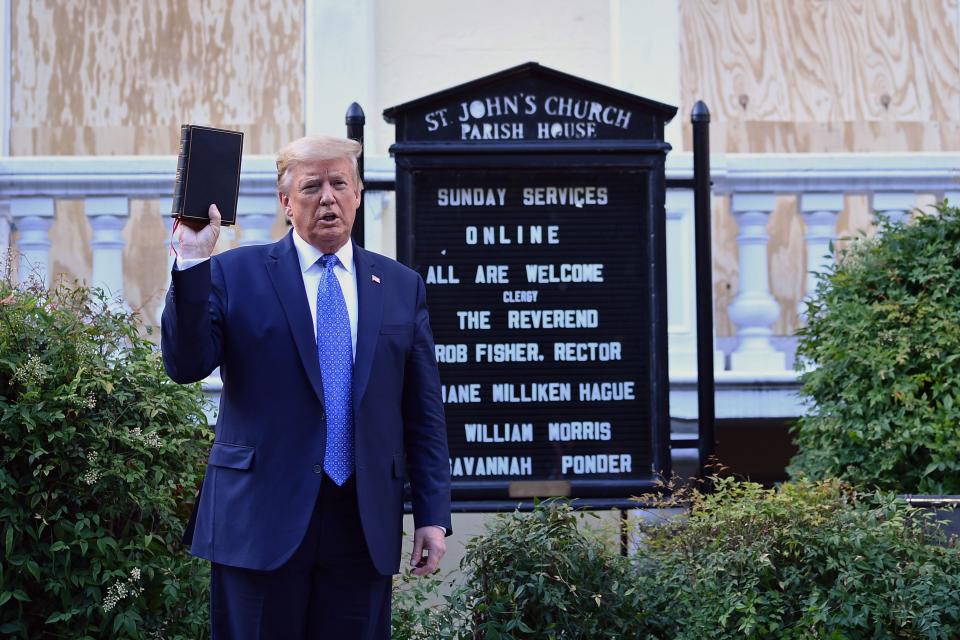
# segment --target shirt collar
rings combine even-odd
[[[311,267],[325,254],[321,251],[300,237],[296,230],[291,230],[302,273],[307,271]],[[354,255],[352,241],[348,241],[335,253],[340,263],[349,273],[353,273],[354,263]]]

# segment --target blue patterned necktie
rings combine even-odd
[[[317,320],[317,347],[322,376],[327,428],[324,468],[328,476],[338,485],[343,485],[354,471],[355,448],[352,403],[352,373],[353,363],[350,321],[342,291],[334,271],[338,258],[332,254],[322,255],[318,262],[323,270],[320,281],[316,300]]]

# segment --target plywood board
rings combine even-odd
[[[711,110],[714,127],[712,150],[734,152],[891,151],[960,151],[960,53],[958,0],[795,0],[680,0],[681,24],[681,113],[687,114],[697,99],[703,99]],[[686,125],[685,144],[689,145],[690,125]]]
[[[89,282],[92,275],[93,257],[91,245],[92,230],[87,219],[83,200],[59,199],[55,202],[55,216],[49,230],[49,238],[51,242],[49,264],[50,284],[55,285],[61,282],[70,283],[76,281]]]
[[[730,304],[738,292],[739,265],[736,238],[739,229],[730,211],[730,196],[715,196],[713,200],[713,215],[711,223],[713,268],[714,313],[714,321],[717,337],[724,337],[736,335],[736,328],[730,319],[727,311]]]
[[[303,134],[303,1],[235,0],[158,0],[147,3],[132,3],[119,0],[13,0],[11,7],[11,155],[170,154],[177,150],[180,123],[189,122],[244,130],[246,153],[274,153],[283,143]]]

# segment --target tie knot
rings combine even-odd
[[[331,270],[338,264],[339,260],[335,254],[324,254],[319,260],[321,267],[328,270]]]

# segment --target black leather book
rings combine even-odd
[[[181,136],[171,215],[176,218],[207,220],[209,205],[216,204],[222,216],[222,225],[235,225],[240,178],[243,132],[192,125],[181,125]]]

